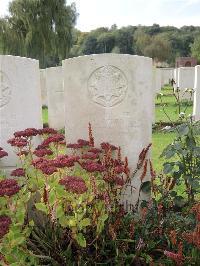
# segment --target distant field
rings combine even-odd
[[[162,122],[170,122],[168,118],[166,116],[163,110],[162,106],[163,102],[166,106],[165,105],[165,109],[167,113],[170,117],[172,121],[176,121],[178,117],[178,113],[175,99],[173,95],[172,94],[172,88],[170,87],[164,87],[161,92],[162,92],[163,96],[162,97],[162,104],[161,103],[161,100],[156,98],[156,108],[155,112],[156,116],[156,121],[157,123]],[[152,160],[155,168],[159,173],[162,169],[163,159],[160,158],[160,155],[165,147],[172,142],[175,137],[175,133],[166,133],[160,130],[154,130],[152,138]],[[44,109],[43,110],[43,121],[44,123],[48,123],[48,109],[46,108]],[[192,114],[192,107],[190,102],[190,106],[186,109],[186,114]],[[186,105],[187,104],[183,103],[181,109],[182,113],[185,109]]]

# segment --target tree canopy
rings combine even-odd
[[[119,28],[114,23],[110,28],[106,27],[98,28],[89,32],[82,32],[74,28],[76,21],[78,15],[74,4],[68,5],[66,0],[14,0],[10,3],[9,10],[9,16],[0,19],[0,53],[24,56],[39,59],[41,67],[55,66],[61,63],[62,59],[84,55],[104,53],[110,53],[137,54],[152,57],[155,62],[166,62],[173,67],[176,57],[187,56],[193,55],[200,61],[200,27],[189,26],[185,26],[178,28],[171,26],[162,27],[157,24],[150,26],[130,26]]]
[[[72,44],[72,31],[76,21],[77,15],[75,4],[70,5],[66,5],[66,0],[13,0],[9,6],[9,16],[5,17],[0,20],[0,38],[1,48],[5,54],[6,53],[40,59],[40,63],[41,67],[51,66],[51,64],[59,63],[59,61],[67,57]]]

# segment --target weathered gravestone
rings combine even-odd
[[[43,106],[47,106],[48,104],[47,99],[47,95],[46,80],[46,70],[44,69],[40,69],[40,86],[41,92],[42,104]]]
[[[152,123],[155,123],[155,98],[157,93],[160,93],[162,87],[161,84],[161,70],[159,68],[153,67],[153,77],[152,84],[154,93],[153,96],[153,102],[152,100],[153,106],[153,118]]]
[[[194,87],[195,69],[194,67],[181,67],[179,68],[178,69],[178,74],[177,72],[178,77],[177,86],[180,91],[180,95],[181,99],[189,99],[193,100],[193,98],[190,93],[185,90],[188,89],[193,89]]]
[[[161,86],[163,86],[169,84],[171,79],[173,78],[174,72],[174,68],[160,68],[161,72]]]
[[[64,91],[63,84],[62,67],[52,67],[46,69],[46,85],[47,89],[48,107],[48,120],[49,126],[56,129],[60,129],[64,128],[65,124],[64,118],[65,114],[64,107]]]
[[[195,90],[194,97],[193,111],[193,115],[195,120],[196,121],[200,120],[200,65],[199,65],[195,67],[195,75],[194,90]]]
[[[155,93],[159,93],[160,92],[162,87],[161,84],[161,70],[158,68],[153,67],[153,85],[155,92]]]
[[[40,81],[39,65],[38,61],[26,58],[5,55],[0,55],[0,146],[9,153],[9,156],[0,160],[0,169],[9,170],[16,166],[17,160],[16,156],[11,147],[7,142],[8,139],[12,138],[15,131],[23,130],[26,128],[42,128],[42,109],[41,104]]]
[[[154,92],[152,85],[152,60],[149,58],[130,55],[104,54],[98,55],[83,56],[63,61],[63,70],[65,94],[65,125],[67,142],[75,142],[79,138],[88,138],[88,123],[91,122],[93,129],[95,141],[97,145],[104,141],[120,146],[124,153],[123,155],[128,157],[130,167],[132,174],[136,167],[139,154],[144,147],[151,143],[152,125],[152,103]],[[137,187],[137,191],[132,196],[128,189],[125,193],[124,199],[129,204],[135,203],[138,193],[138,188],[141,182],[138,175],[132,181],[133,186]]]

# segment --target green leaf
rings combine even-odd
[[[100,216],[98,220],[97,227],[97,234],[100,234],[102,231],[104,227],[105,222],[108,218],[108,214],[104,214]]]
[[[56,193],[59,198],[63,198],[65,194],[65,191],[63,186],[59,185],[57,186],[56,187]]]
[[[33,220],[32,219],[29,223],[29,224],[32,228],[35,224]]]
[[[59,222],[62,227],[67,227],[69,224],[69,220],[66,216],[62,216],[59,218]]]
[[[149,181],[147,181],[143,183],[142,184],[140,188],[140,190],[144,193],[150,193],[151,191],[151,182]]]
[[[43,203],[36,203],[35,205],[37,209],[45,213],[46,214],[48,214],[48,211],[47,206]]]
[[[165,163],[164,166],[163,173],[166,174],[170,174],[168,173],[172,172],[174,165],[173,163]]]
[[[181,136],[187,135],[189,132],[189,128],[187,124],[183,124],[177,127],[178,131],[178,134]]]
[[[177,196],[176,198],[175,196],[174,203],[177,207],[183,207],[184,206],[186,202],[184,198],[181,196]]]
[[[54,190],[51,190],[49,194],[49,203],[51,206],[54,205],[54,204],[56,200],[56,195]]]
[[[62,218],[60,217],[64,216],[64,211],[62,206],[60,204],[56,209],[56,217],[58,218]]]
[[[25,223],[24,222],[24,219],[25,215],[24,211],[20,210],[16,213],[16,218],[18,223],[19,222],[21,224]]]
[[[167,146],[163,151],[160,157],[165,157],[166,159],[170,159],[172,157],[176,154],[176,149],[173,147],[175,146],[171,144]]]
[[[78,244],[82,247],[86,247],[86,240],[82,233],[78,233],[75,238]]]
[[[91,224],[91,220],[89,218],[85,218],[79,222],[79,225],[80,229],[81,229],[90,225]]]

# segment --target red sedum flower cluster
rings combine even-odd
[[[6,180],[1,180],[0,183],[0,197],[2,197],[6,196],[10,197],[14,195],[19,192],[20,188],[16,180],[12,179],[4,179]]]
[[[5,152],[1,146],[0,148],[0,159],[9,155],[8,154],[6,151]]]
[[[1,215],[0,218],[0,239],[1,239],[8,233],[11,222],[11,218],[5,215]]]
[[[16,138],[19,137],[24,137],[26,138],[36,136],[38,134],[38,130],[34,128],[28,128],[22,131],[18,131],[14,133],[14,135]]]
[[[59,183],[62,185],[64,185],[66,190],[73,193],[78,194],[82,194],[86,192],[87,192],[87,187],[85,182],[81,177],[75,176],[66,176],[60,180]]]
[[[14,137],[16,138],[9,139],[7,142],[12,146],[20,148],[25,147],[28,145],[28,142],[26,138],[18,137]]]
[[[11,176],[20,177],[26,176],[25,175],[25,170],[22,168],[18,168],[16,169],[11,172]]]

